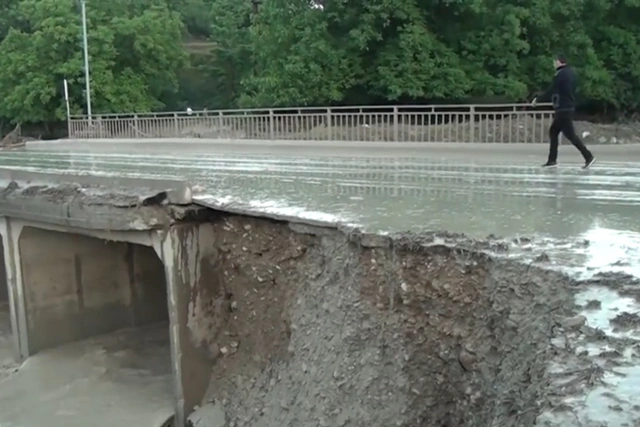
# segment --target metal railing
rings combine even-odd
[[[553,113],[550,105],[542,105],[535,108],[527,104],[494,104],[490,105],[446,105],[381,107],[376,106],[319,108],[229,110],[161,113],[94,115],[92,120],[85,116],[70,116],[69,121],[69,137],[79,139],[199,138],[204,139],[247,140],[347,141],[446,142],[470,143],[474,142],[495,143],[539,143],[547,141],[547,134]]]

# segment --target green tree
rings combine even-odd
[[[172,0],[169,2],[171,8],[179,13],[184,24],[188,36],[199,39],[208,39],[211,35],[211,25],[210,14],[212,6],[212,0]]]
[[[316,8],[307,0],[269,0],[262,3],[251,30],[251,48],[254,71],[243,79],[244,94],[242,104],[248,106],[284,106],[329,104],[343,100],[346,89],[353,85],[354,79],[353,62],[346,51],[333,39],[328,31],[328,23],[323,10]]]
[[[243,79],[252,72],[253,64],[251,57],[251,43],[250,34],[252,14],[252,3],[248,0],[211,0],[211,7],[209,12],[210,28],[210,40],[213,44],[211,55],[207,62],[199,64],[199,68],[207,77],[208,90],[211,94],[210,105],[216,108],[226,108],[237,107],[242,89],[241,84]]]
[[[427,19],[428,15],[421,2],[414,0],[373,0],[365,3],[356,3],[334,1],[327,4],[326,11],[330,20],[334,38],[338,41],[346,44],[350,56],[357,58],[358,84],[359,90],[366,91],[378,98],[394,101],[404,98],[423,99],[461,98],[469,88],[469,81],[455,52],[440,39],[432,30]]]
[[[605,101],[619,110],[639,111],[640,107],[640,22],[638,18],[640,14],[640,0],[621,0],[612,2],[604,0],[591,0],[586,9],[585,17],[588,21],[589,35],[592,41],[593,48],[607,73],[607,78],[600,82],[595,82],[594,86],[599,96],[589,93],[589,97]],[[598,11],[597,15],[593,16],[594,9]],[[602,17],[598,23],[597,16]]]
[[[19,0],[0,0],[0,10],[2,10],[2,14],[0,14],[0,40],[4,39],[8,33],[10,28],[17,28],[21,27],[22,23],[19,16],[18,12],[18,8]]]
[[[222,108],[401,102],[424,103],[490,99],[516,102],[545,88],[553,78],[552,55],[564,51],[580,76],[579,99],[591,107],[626,112],[639,111],[640,101],[640,0],[529,0],[448,0],[427,2],[418,0],[260,0],[87,0],[94,109],[98,112],[146,111],[167,108]],[[14,121],[52,121],[64,117],[61,81],[66,77],[71,85],[72,109],[79,112],[84,104],[84,90],[80,18],[77,0],[0,0],[3,14],[0,18],[0,117]],[[192,56],[188,62],[184,47]]]
[[[162,98],[177,89],[177,71],[185,65],[186,57],[181,40],[182,24],[178,15],[170,11],[163,0],[111,0],[107,2],[91,2],[87,5],[89,49],[93,108],[95,113],[149,111],[163,108]],[[4,100],[0,107],[0,114],[16,122],[52,122],[66,117],[61,83],[65,78],[69,80],[72,110],[79,113],[84,102],[83,56],[79,7],[73,0],[21,0],[18,6],[18,15],[25,28],[11,28],[0,45],[0,97]]]

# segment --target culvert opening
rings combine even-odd
[[[32,353],[64,344],[128,328],[147,327],[151,325],[166,326],[168,321],[166,281],[163,264],[151,247],[129,243],[104,240],[79,234],[58,232],[30,227],[25,227],[20,236],[19,245],[27,322],[29,346]],[[165,328],[166,341],[168,346],[168,329]]]
[[[413,427],[532,426],[545,396],[546,372],[554,353],[549,343],[554,331],[555,317],[570,314],[573,303],[567,290],[568,280],[563,275],[485,254],[490,245],[454,237],[431,236],[377,237],[238,216],[227,216],[214,225],[225,294],[229,300],[211,324],[208,347],[213,364],[211,384],[201,406],[190,418],[192,425],[287,427],[310,425],[353,427],[366,425]]]
[[[49,401],[54,394],[58,407],[74,407],[74,418],[98,419],[105,425],[160,425],[173,413],[171,360],[165,268],[153,248],[136,244],[104,240],[79,234],[57,232],[25,226],[19,238],[19,245],[30,358],[8,381],[15,381],[32,409],[2,415],[0,421],[18,425],[39,425],[51,410],[48,404],[38,404],[39,400]],[[33,385],[28,378],[46,375],[46,383]]]

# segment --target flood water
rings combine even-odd
[[[48,426],[52,427],[123,426],[162,426],[173,414],[172,396],[173,392],[168,331],[168,324],[160,323],[153,325],[131,329],[126,329],[76,342],[38,353],[28,358],[16,372],[5,378],[0,377],[0,427],[25,427]]]
[[[358,225],[372,231],[447,231],[467,234],[474,237],[493,235],[509,238],[533,237],[533,254],[547,252],[553,266],[586,278],[598,272],[618,271],[640,276],[640,163],[599,161],[590,171],[582,171],[576,163],[545,171],[538,166],[544,155],[534,161],[517,155],[492,158],[450,159],[428,155],[404,157],[400,151],[391,156],[368,157],[365,149],[352,156],[344,155],[337,157],[293,154],[289,155],[246,154],[153,150],[123,153],[122,149],[76,150],[60,145],[50,149],[40,144],[37,149],[0,154],[0,166],[39,171],[113,176],[174,178],[186,180],[195,185],[197,201],[214,206],[226,205],[288,216]],[[615,379],[605,391],[597,389],[585,399],[584,410],[576,412],[574,419],[589,425],[594,420],[611,420],[616,426],[631,422],[638,414],[611,413],[606,399],[612,392],[638,412],[640,401],[637,393],[627,393],[630,387],[640,387],[640,369],[625,368],[624,380]],[[640,309],[633,300],[621,297],[610,290],[592,288],[578,295],[578,304],[595,298],[602,302],[601,310],[585,313],[591,325],[613,335],[609,320],[621,311],[639,313]]]

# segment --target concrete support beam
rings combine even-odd
[[[9,289],[6,276],[7,276],[6,271],[6,266],[4,262],[0,262],[0,304],[7,303],[9,302]],[[4,260],[4,245],[0,243],[0,259]]]
[[[206,344],[206,337],[215,334],[215,317],[220,315],[220,303],[226,296],[223,290],[219,257],[214,248],[215,236],[212,225],[208,223],[175,225],[166,232],[158,232],[154,241],[154,246],[164,263],[166,271],[171,329],[170,333],[176,400],[176,427],[184,427],[187,418],[196,405],[200,405],[210,382],[212,363]]]
[[[7,217],[0,217],[0,235],[2,235],[4,262],[10,309],[12,331],[14,346],[14,354],[17,361],[22,361],[28,357],[27,334],[22,275],[20,264],[18,241],[20,235],[22,231],[22,226],[19,221],[15,221]]]

